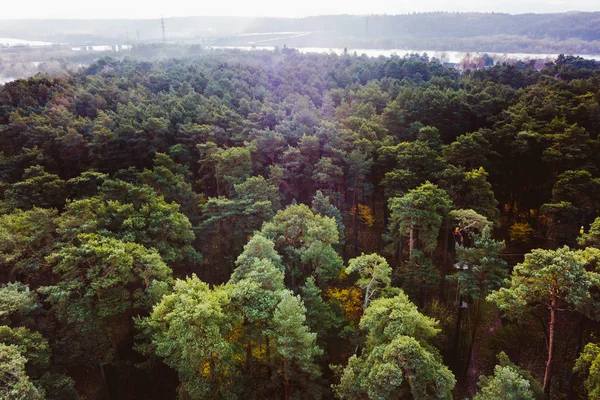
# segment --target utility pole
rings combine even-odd
[[[161,20],[162,32],[163,42],[166,46],[166,38],[165,27],[164,18],[161,14]]]

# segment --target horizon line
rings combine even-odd
[[[260,19],[288,19],[293,20],[322,17],[388,17],[407,16],[423,14],[463,14],[504,15],[516,16],[525,15],[547,15],[578,14],[589,14],[600,13],[600,10],[594,11],[589,11],[573,10],[561,12],[531,12],[515,13],[490,11],[486,12],[482,11],[443,11],[419,11],[393,14],[383,13],[361,14],[349,14],[345,13],[337,14],[314,14],[294,17],[286,16],[270,16],[264,15],[260,16],[224,15],[199,15],[177,16],[167,16],[163,19],[204,18],[227,18]],[[159,20],[163,17],[159,17],[154,18],[140,17],[141,18],[129,17],[101,17],[89,18],[85,17],[75,18],[0,18],[0,21],[150,21]]]

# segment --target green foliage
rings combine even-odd
[[[236,272],[232,277],[231,282],[234,283],[231,295],[235,305],[241,309],[241,313],[249,324],[254,324],[261,328],[257,334],[261,335],[268,324],[279,301],[285,289],[283,272],[276,268],[274,264],[269,260],[264,258],[255,258],[247,264],[243,265],[244,271],[237,273],[241,267],[236,268]]]
[[[231,282],[236,282],[240,280],[245,279],[247,274],[251,272],[251,265],[256,260],[266,260],[271,262],[276,267],[282,271],[284,268],[280,256],[275,249],[275,245],[272,240],[268,239],[260,233],[256,233],[244,247],[244,250],[236,260],[236,268],[231,277]]]
[[[517,316],[531,307],[540,304],[551,307],[552,299],[559,299],[565,302],[567,306],[573,309],[583,306],[590,296],[589,290],[597,281],[596,273],[586,271],[585,267],[587,262],[583,252],[570,250],[567,246],[556,250],[535,249],[530,253],[525,255],[524,262],[514,267],[508,286],[488,296],[489,300],[496,302],[499,308],[510,316]]]
[[[322,191],[318,190],[315,195],[312,202],[311,206],[311,210],[316,214],[323,216],[330,217],[335,219],[337,224],[340,239],[340,243],[344,243],[345,228],[343,220],[342,215],[339,209],[330,203],[330,198],[324,195]]]
[[[0,343],[0,390],[3,394],[3,398],[10,400],[41,400],[45,398],[44,393],[34,386],[30,379],[25,372],[25,368],[26,358],[22,356],[17,347]]]
[[[589,231],[578,238],[578,242],[580,245],[587,246],[600,247],[600,217],[597,217],[591,225]]]
[[[539,400],[545,400],[546,398],[542,385],[535,379],[529,371],[520,368],[510,360],[504,352],[500,352],[497,356],[500,367],[507,367],[515,371],[526,380],[528,381],[529,385],[529,389],[532,391],[534,399]]]
[[[418,141],[414,142],[404,142],[399,144],[396,149],[397,169],[409,171],[414,177],[413,184],[409,189],[416,187],[421,183],[434,178],[443,170],[444,166],[443,160],[436,149],[432,149],[426,141]]]
[[[271,204],[271,209],[275,212],[281,208],[281,204],[280,195],[277,187],[261,176],[255,176],[247,179],[242,183],[234,185],[235,191],[235,199],[246,200],[251,202],[250,204],[269,201]],[[268,215],[267,219],[272,217],[272,215]]]
[[[500,257],[505,245],[503,241],[497,241],[492,238],[490,226],[486,226],[481,234],[476,236],[472,247],[465,247],[461,246],[457,247],[457,264],[461,266],[468,266],[468,270],[460,269],[458,274],[454,275],[460,286],[461,294],[476,299],[483,299],[491,292],[497,290],[503,286],[508,274],[507,263]]]
[[[521,376],[517,370],[507,366],[504,367],[497,365],[494,370],[494,375],[491,377],[481,377],[479,383],[481,390],[474,398],[474,400],[510,399],[529,400],[534,400],[533,392],[529,389],[530,385],[528,381]]]
[[[248,149],[240,147],[233,147],[221,151],[217,163],[216,167],[221,178],[224,181],[226,190],[230,190],[234,185],[242,182],[250,176],[252,170],[251,161],[251,155]]]
[[[234,261],[248,237],[261,227],[264,221],[269,221],[280,207],[280,196],[276,186],[261,176],[247,178],[244,182],[234,185],[233,199],[227,199],[223,197],[211,198],[201,207],[202,213],[202,222],[199,228],[199,235],[206,243],[205,253],[207,257],[215,257],[221,260],[224,253]]]
[[[488,181],[488,173],[482,168],[465,172],[465,188],[460,195],[460,205],[466,208],[471,208],[488,219],[492,222],[496,222],[499,216],[499,211],[497,207],[498,202],[495,198],[494,192],[491,185]]]
[[[27,375],[18,386],[22,385],[23,393],[19,394],[24,397],[18,397],[14,389],[8,389],[5,385],[11,386],[11,380],[17,380],[18,374],[12,373],[6,381],[3,379],[7,378],[6,371],[2,371],[2,367],[9,368],[12,362],[0,356],[0,372],[1,380],[0,389],[7,398],[29,399],[37,396],[36,391],[43,398],[65,400],[72,400],[80,398],[74,388],[74,383],[72,379],[64,375],[51,372],[51,350],[48,341],[39,333],[23,327],[13,328],[6,326],[0,326],[0,347],[5,346],[11,349],[15,349],[18,356],[23,358],[24,371]]]
[[[427,342],[440,332],[436,321],[419,313],[416,306],[408,300],[407,296],[402,293],[395,297],[374,300],[366,310],[360,322],[360,328],[367,332],[366,345],[360,356],[355,355],[351,356],[345,368],[337,368],[340,375],[340,383],[333,387],[338,398],[345,399],[365,398],[376,399],[401,398],[409,396],[415,399],[423,399],[432,398],[449,399],[456,380],[449,369],[443,365],[437,351]]]
[[[42,166],[34,166],[26,169],[23,175],[23,180],[8,187],[5,193],[6,203],[11,210],[18,209],[30,209],[34,207],[47,208],[60,208],[64,205],[67,195],[67,189],[66,182],[60,179],[59,175],[47,173]]]
[[[356,284],[365,291],[364,308],[367,309],[370,301],[391,283],[391,277],[392,269],[384,258],[376,254],[362,255],[350,260],[346,269],[347,274],[358,272],[360,277]]]
[[[457,225],[460,230],[469,231],[473,230],[476,231],[482,231],[485,227],[490,228],[492,224],[488,220],[487,218],[470,209],[467,210],[459,209],[450,211],[449,216],[455,221]]]
[[[59,218],[59,232],[71,239],[82,233],[95,233],[116,238],[128,242],[134,242],[143,246],[155,248],[166,262],[181,262],[186,261],[192,263],[198,261],[199,256],[190,244],[195,238],[189,219],[181,213],[179,205],[175,203],[167,203],[163,197],[158,195],[149,186],[136,186],[121,180],[108,180],[103,183],[99,195],[80,200],[76,200],[67,204],[65,211]]]
[[[303,54],[291,48],[243,53],[186,46],[137,45],[125,57],[90,60],[91,54],[78,53],[78,64],[91,63],[81,72],[64,72],[64,78],[36,77],[0,85],[0,316],[2,339],[19,351],[8,358],[26,393],[33,385],[48,398],[76,399],[71,373],[83,398],[97,398],[124,393],[129,397],[172,396],[177,385],[180,398],[332,398],[448,398],[455,381],[437,354],[434,343],[457,368],[466,355],[449,349],[451,325],[471,329],[471,341],[457,339],[456,351],[469,342],[477,370],[490,370],[490,353],[504,349],[517,354],[537,376],[543,367],[542,351],[554,349],[553,397],[579,390],[566,375],[576,357],[574,342],[597,337],[600,307],[598,270],[600,138],[599,62],[563,55],[554,62],[494,60],[488,55],[468,57],[458,71],[427,55],[379,57]],[[528,373],[501,359],[496,376],[490,376],[480,394],[502,398],[527,386],[537,399],[541,389]],[[455,275],[463,295],[475,305],[475,318],[453,319],[451,294],[438,281],[454,262],[471,266]],[[505,285],[491,297],[509,317],[525,317],[496,329],[499,319],[483,298]],[[443,327],[422,315],[398,287],[443,318]],[[462,16],[413,15],[425,30],[438,18],[464,21]],[[334,390],[326,364],[343,364],[349,359]],[[519,255],[538,245],[548,249],[532,251],[505,281],[507,267],[522,260]],[[585,251],[558,249],[562,244],[573,246],[581,225],[587,231],[578,238]],[[373,253],[383,250],[380,238],[385,230],[390,256],[387,261]],[[468,15],[476,24],[494,18],[500,24],[515,18]],[[500,256],[504,244],[492,237],[491,226],[499,237],[507,239],[506,264]],[[178,381],[155,362],[160,358],[178,375]],[[535,16],[538,26],[553,24],[554,17]],[[376,17],[379,27],[399,19]],[[470,388],[470,373],[458,386]],[[138,361],[148,368],[143,372],[133,370]],[[159,50],[161,61],[146,62]],[[3,60],[0,70],[17,68]],[[171,271],[180,279],[173,290]],[[571,27],[582,19],[573,13]],[[145,359],[132,352],[133,342]],[[540,323],[545,334],[532,332]]]
[[[29,287],[18,282],[11,283],[0,285],[0,321],[4,320],[14,314],[21,315],[25,315],[38,307],[38,300],[35,292],[30,291]]]
[[[314,275],[320,280],[326,280],[337,276],[342,267],[342,260],[332,246],[338,243],[339,238],[337,225],[334,219],[326,216],[316,215],[305,205],[290,205],[284,210],[277,213],[271,222],[265,223],[261,231],[264,236],[273,240],[276,249],[282,256],[292,278]]]
[[[336,191],[337,187],[343,180],[344,173],[342,168],[338,165],[335,164],[334,160],[330,157],[322,157],[315,165],[313,171],[312,179],[315,185],[324,192],[327,196],[331,196],[335,198],[339,197]]]
[[[103,363],[110,363],[114,356],[115,347],[126,337],[129,327],[119,319],[134,314],[134,310],[148,310],[165,292],[167,284],[171,279],[171,269],[165,264],[156,250],[146,248],[138,244],[125,242],[96,234],[80,234],[77,239],[78,244],[65,246],[48,257],[48,261],[53,267],[53,271],[60,279],[56,285],[43,287],[38,290],[46,296],[58,318],[71,328],[66,335],[74,340],[84,340],[88,342],[85,355],[91,361],[99,360]],[[77,352],[72,348],[70,356],[77,356]]]
[[[317,286],[313,277],[309,277],[300,289],[301,298],[306,308],[306,324],[311,332],[317,333],[317,342],[321,345],[328,336],[332,334],[332,330],[339,327],[342,323],[342,319],[337,311],[331,303],[324,302],[321,289]]]
[[[316,338],[317,334],[311,332],[306,324],[306,309],[300,297],[286,293],[278,304],[274,313],[271,328],[271,332],[275,339],[275,345],[276,351],[281,360],[281,367],[280,372],[287,387],[292,379],[297,380],[299,373],[307,374],[310,378],[320,376],[320,371],[315,361],[315,357],[319,356],[323,353],[316,343]]]
[[[594,343],[588,343],[579,357],[576,361],[574,371],[579,373],[587,377],[584,383],[589,399],[600,399],[600,347]]]
[[[35,383],[44,390],[47,399],[66,400],[76,400],[80,398],[78,393],[74,387],[74,381],[69,377],[65,375],[49,372],[47,372]]]
[[[556,312],[560,310],[574,310],[584,313],[590,309],[594,310],[598,303],[591,296],[591,290],[597,288],[600,284],[600,277],[597,272],[586,271],[586,266],[591,258],[596,260],[597,254],[584,251],[574,251],[565,246],[556,250],[547,250],[537,249],[526,255],[524,262],[514,267],[508,287],[499,290],[489,295],[487,299],[495,302],[504,313],[511,318],[520,318],[525,311],[531,311],[539,305],[546,307],[550,313],[548,353],[544,382],[544,392],[549,395],[553,361],[554,338],[556,327]],[[594,319],[599,318],[596,310],[589,316]]]
[[[449,145],[444,147],[443,152],[444,156],[448,163],[465,168],[467,170],[482,168],[487,168],[491,152],[491,145],[482,132],[475,132],[462,135]]]
[[[15,328],[14,329],[7,326],[0,326],[0,343],[16,347],[21,355],[25,357],[28,369],[33,371],[43,369],[48,367],[50,363],[50,350],[48,342],[39,332],[33,332],[28,329],[23,327]]]
[[[145,169],[140,175],[141,182],[151,187],[160,195],[164,196],[166,202],[179,204],[183,213],[192,220],[198,211],[199,197],[193,190],[191,184],[186,180],[190,174],[188,169],[180,164],[176,164],[168,155],[161,153],[156,153],[154,161],[154,166],[152,170]]]
[[[382,298],[374,300],[367,309],[360,322],[360,327],[367,332],[367,346],[374,345],[391,341],[395,336],[409,336],[414,338],[424,344],[430,339],[437,335],[440,331],[435,320],[420,313],[415,305],[411,302],[405,294],[402,293],[392,298]]]
[[[144,296],[155,296],[159,293],[152,293],[152,289],[156,287],[155,281],[168,282],[171,278],[171,270],[162,260],[156,250],[146,248],[138,244],[125,242],[95,234],[83,234],[78,236],[79,246],[65,246],[59,251],[48,256],[48,262],[52,264],[54,273],[62,277],[58,285],[44,288],[43,292],[50,295],[48,300],[60,310],[59,315],[69,320],[81,314],[77,312],[69,312],[63,307],[73,307],[92,308],[98,317],[109,317],[123,312],[129,308],[151,302],[153,299],[145,299]],[[78,293],[81,297],[78,301],[70,301],[64,296],[72,292]]]
[[[398,229],[403,236],[408,236],[410,232],[416,230],[424,250],[430,251],[434,249],[437,243],[436,240],[444,217],[450,210],[453,206],[451,200],[446,192],[430,182],[427,182],[422,185],[410,191],[404,196],[390,199],[389,206],[391,212],[390,219],[393,229]]]
[[[180,379],[179,396],[183,398],[198,398],[233,399],[237,397],[233,391],[238,375],[239,362],[235,356],[238,350],[234,344],[227,341],[227,337],[232,333],[234,316],[223,310],[231,302],[229,293],[226,287],[211,291],[207,284],[193,277],[176,281],[172,293],[166,295],[153,309],[149,317],[137,320],[137,324],[151,339],[151,347],[141,347],[141,351],[152,351],[164,360],[166,364],[177,371]]]
[[[516,243],[528,243],[531,241],[532,237],[535,232],[531,225],[527,223],[516,223],[511,226],[509,231],[510,241]]]
[[[0,215],[0,263],[5,268],[17,272],[32,271],[40,268],[44,263],[44,257],[50,253],[55,244],[54,234],[56,227],[56,211],[38,208],[31,210],[25,211],[17,210],[12,213]]]

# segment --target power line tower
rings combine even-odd
[[[161,19],[162,33],[163,43],[166,44],[166,36],[165,27],[164,18],[161,14]]]

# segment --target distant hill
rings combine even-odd
[[[282,45],[310,47],[389,48],[472,51],[579,53],[600,53],[600,12],[585,13],[578,12],[551,14],[448,13],[438,12],[401,15],[385,15],[363,16],[340,15],[299,18],[188,17],[164,19],[168,41],[196,41],[207,44],[222,45]],[[160,19],[145,20],[0,20],[0,37],[48,41],[58,43],[75,43],[157,41],[163,39]]]

